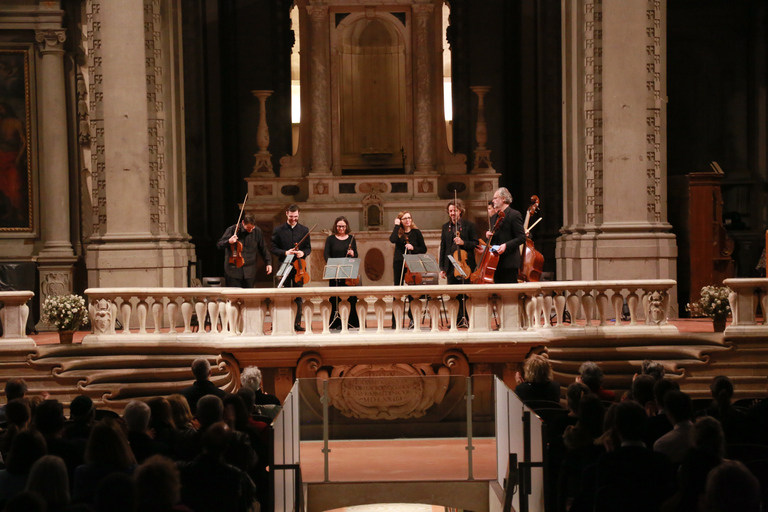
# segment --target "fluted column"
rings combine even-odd
[[[435,166],[434,158],[432,96],[432,61],[430,53],[430,45],[429,30],[434,8],[434,4],[416,4],[412,6],[415,21],[414,26],[413,53],[414,71],[414,135],[415,173],[429,173],[433,171]]]
[[[311,92],[311,103],[310,107],[311,117],[311,174],[330,174],[331,160],[330,115],[330,95],[329,26],[329,6],[320,4],[306,6],[311,22],[311,42],[309,46],[312,52],[310,60]]]

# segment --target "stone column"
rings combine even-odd
[[[63,44],[66,38],[64,29],[35,31],[41,57],[41,79],[42,89],[40,110],[41,118],[41,144],[40,189],[41,235],[43,247],[38,257],[40,287],[39,292],[41,303],[50,295],[60,295],[72,292],[73,265],[76,260],[70,238],[70,206],[68,145]],[[38,328],[44,330],[48,327],[41,322]]]
[[[414,21],[413,37],[414,121],[414,148],[415,174],[422,174],[434,172],[435,162],[433,136],[432,79],[433,67],[431,48],[430,30],[434,8],[434,4],[416,4],[412,6]]]
[[[255,157],[255,165],[250,177],[275,177],[271,160],[272,156],[268,149],[270,141],[269,135],[269,131],[266,118],[266,99],[274,92],[270,90],[256,90],[251,93],[259,100],[260,106],[260,112],[259,123],[257,133],[257,143],[259,150]]]
[[[491,152],[485,145],[488,139],[487,128],[484,113],[484,97],[490,90],[491,86],[474,86],[469,88],[478,95],[478,115],[476,133],[477,147],[475,151],[475,158],[474,167],[472,170],[472,174],[493,173],[497,172],[493,169],[490,157]]]
[[[310,98],[311,128],[311,175],[331,175],[330,97],[330,71],[329,48],[330,41],[329,26],[329,5],[316,4],[307,6],[307,11],[311,20],[310,42],[308,46],[311,52],[309,73],[311,92]]]
[[[557,280],[591,280],[653,278],[675,279],[677,248],[666,215],[666,92],[665,70],[666,38],[665,26],[666,0],[566,0],[563,7],[564,191],[564,234],[557,241]]]

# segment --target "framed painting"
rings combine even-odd
[[[33,228],[33,188],[31,150],[30,53],[27,49],[13,48],[4,48],[0,45],[0,232],[31,232]]]

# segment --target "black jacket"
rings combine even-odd
[[[243,245],[243,252],[244,266],[239,268],[235,265],[228,262],[232,254],[230,246],[229,240],[234,233],[236,225],[231,225],[225,232],[217,243],[217,247],[225,249],[225,272],[230,276],[239,279],[247,279],[256,276],[256,255],[258,251],[266,265],[271,265],[271,256],[268,252],[260,229],[256,227],[249,233],[243,228],[238,230],[238,239]]]

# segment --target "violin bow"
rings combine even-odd
[[[248,197],[248,193],[246,193],[241,209],[236,226],[235,234],[237,234],[237,230],[239,229],[240,224],[243,214],[245,205],[246,205]]]

